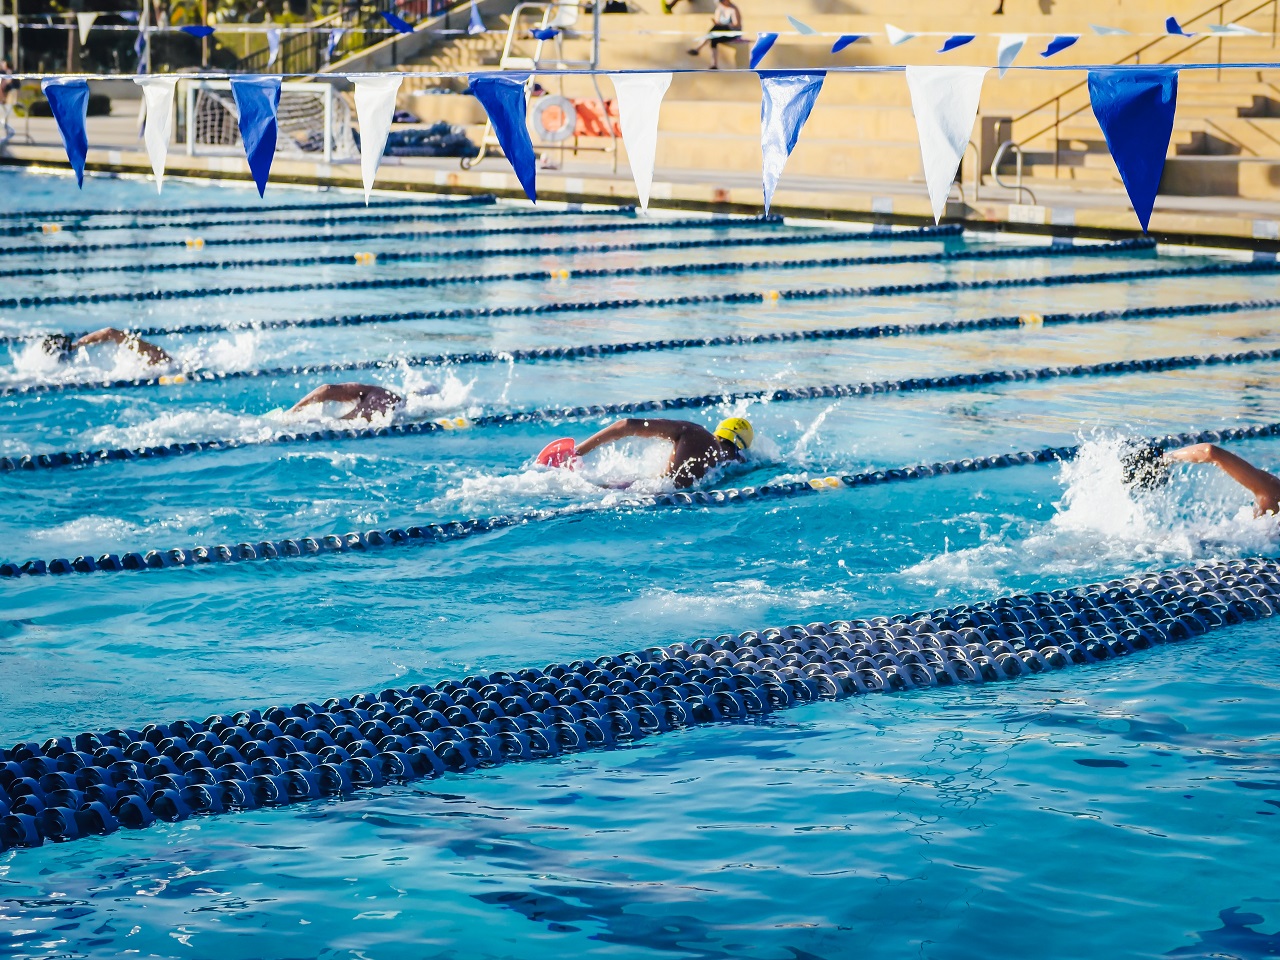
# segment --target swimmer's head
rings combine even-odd
[[[1127,488],[1143,491],[1150,491],[1165,485],[1169,479],[1169,468],[1161,448],[1145,443],[1130,443],[1121,449],[1122,481]]]
[[[740,417],[734,417],[723,420],[714,431],[714,436],[733,444],[736,448],[740,452],[750,447],[754,438],[754,431],[749,421]]]
[[[60,362],[69,360],[72,353],[72,339],[65,334],[53,334],[43,338],[40,343],[42,351]]]

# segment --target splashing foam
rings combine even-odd
[[[1075,459],[1062,465],[1059,481],[1065,489],[1054,516],[1044,523],[1004,522],[998,532],[984,532],[980,546],[948,552],[908,568],[903,574],[915,582],[938,587],[940,593],[958,586],[996,593],[1024,580],[1028,570],[1053,575],[1113,575],[1116,571],[1272,552],[1280,541],[1280,525],[1274,517],[1254,518],[1251,496],[1218,471],[1200,467],[1197,472],[1175,467],[1170,483],[1161,489],[1146,492],[1127,489],[1122,480],[1121,452],[1127,438],[1111,436],[1086,439]],[[973,518],[990,522],[1001,518]]]

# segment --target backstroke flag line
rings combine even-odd
[[[759,75],[762,89],[761,119],[762,175],[765,212],[769,211],[771,200],[788,158],[798,141],[800,130],[808,119],[826,76],[825,72],[797,72],[761,71]]]
[[[156,180],[157,192],[161,192],[163,184],[168,145],[172,137],[174,106],[174,94],[178,78],[172,75],[137,78],[133,81],[142,88],[145,110],[144,142]]]
[[[1178,81],[1177,70],[1172,68],[1138,69],[1092,69],[1088,75],[1088,87],[1093,110],[1142,228],[1146,233],[1159,186],[1174,122]]]
[[[281,92],[280,77],[245,76],[230,78],[232,93],[239,112],[239,127],[249,167],[261,198],[264,193],[273,159],[278,135],[277,115]]]
[[[354,98],[361,135],[361,167],[366,203],[368,203],[392,124],[401,77],[397,75],[372,75],[353,78],[354,88]]]
[[[83,176],[88,146],[86,128],[89,88],[87,80],[79,78],[49,78],[42,81],[41,87],[48,101],[60,133],[68,159],[76,175],[78,186],[83,188]]]
[[[474,74],[470,76],[470,90],[485,109],[504,154],[511,164],[518,179],[530,200],[536,203],[536,160],[526,122],[525,83],[529,75],[512,73],[504,75]]]
[[[647,210],[655,164],[659,117],[663,99],[672,81],[672,73],[650,74],[609,74],[617,95],[621,130],[641,208]]]
[[[917,125],[924,173],[935,220],[939,222],[976,119],[982,87],[988,67],[952,67],[906,66],[906,77]]]

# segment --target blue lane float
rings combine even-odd
[[[874,396],[945,389],[964,389],[1014,383],[1185,370],[1206,366],[1241,364],[1280,360],[1280,348],[1224,354],[1210,354],[1102,362],[1095,364],[991,371],[850,384],[838,384],[692,396],[627,403],[569,407],[553,407],[475,417],[403,422],[377,427],[332,429],[280,434],[264,439],[219,438],[144,447],[73,451],[0,457],[0,473],[98,465],[104,463],[168,458],[196,453],[283,444],[298,444],[457,432],[472,429],[541,422],[555,423],[676,410],[698,409],[744,401],[771,403]]]
[[[248,206],[228,205],[162,209],[73,209],[0,211],[0,221],[26,220],[33,229],[38,230],[46,223],[54,221],[75,221],[103,217],[119,218],[126,217],[136,220],[174,219],[182,221],[194,216],[241,214],[252,218],[264,213],[326,211],[407,209],[417,207],[460,207],[497,205],[497,196],[490,193],[460,198],[417,198],[406,196],[402,198],[344,201],[324,201],[295,204],[272,204]]]
[[[34,739],[0,751],[0,848],[32,847],[216,814],[347,797],[367,788],[460,774],[515,762],[616,747],[668,731],[711,724],[749,722],[793,706],[870,694],[1015,680],[1078,666],[1095,665],[1280,613],[1280,564],[1270,559],[1238,560],[906,614],[789,625],[514,671],[503,671],[370,693],[101,731]]]
[[[443,544],[516,527],[594,513],[662,509],[695,509],[741,506],[805,497],[827,492],[1069,460],[1079,452],[1078,444],[912,465],[907,467],[753,487],[688,491],[633,498],[608,506],[576,506],[379,530],[183,548],[155,549],[125,553],[0,563],[0,579],[99,572],[147,571],[337,554],[364,557],[385,547]],[[1280,423],[1149,438],[1149,442],[1163,450],[1203,442],[1220,443],[1280,435]]]
[[[867,242],[943,240],[961,236],[963,231],[957,224],[938,227],[913,228],[888,234],[874,231],[855,232],[847,230],[815,233],[788,233],[781,235],[747,236],[607,244],[568,244],[498,248],[434,249],[374,253],[374,263],[387,263],[473,261],[499,258],[560,257],[626,252],[630,253],[703,249],[744,248],[838,244]],[[149,262],[95,266],[34,267],[0,270],[0,277],[56,276],[218,270],[344,265],[353,263],[353,254],[212,261],[196,260],[157,263]]]
[[[571,274],[578,279],[685,276],[924,263],[982,262],[1042,258],[1102,256],[1154,251],[1155,241],[1141,238],[1083,247],[1040,244],[1028,247],[998,247],[987,249],[967,249],[922,253],[804,259],[732,261],[575,269]],[[447,286],[508,282],[547,281],[549,271],[543,270],[477,275],[447,275],[427,277],[388,277],[366,280],[316,281],[251,286],[211,287],[42,296],[26,296],[0,299],[0,308],[10,309],[80,304],[131,303],[326,291],[358,291],[437,288]]]
[[[530,305],[436,309],[220,324],[201,323],[133,330],[140,336],[186,335],[230,332],[238,330],[271,330],[337,328],[419,321],[489,319],[645,309],[663,309],[682,306],[745,305],[826,299],[855,299],[1066,286],[1140,281],[1269,274],[1280,272],[1280,262],[1261,262],[1216,264],[1199,266],[1110,271],[1101,273],[1000,278],[985,280],[876,285],[860,287],[825,287],[770,291],[740,291],[723,294],[681,295],[657,298],[632,298],[589,301],[561,301]]]
[[[115,390],[264,378],[276,378],[407,367],[452,366],[512,361],[521,363],[605,358],[635,353],[733,346],[752,346],[827,340],[853,340],[949,334],[1190,316],[1202,316],[1277,309],[1280,299],[1170,305],[1068,313],[1030,314],[908,324],[882,324],[840,328],[821,328],[758,334],[623,342],[496,351],[480,351],[225,371],[201,370],[144,378],[44,383],[0,387],[0,397],[49,394],[98,390]]]
[[[200,239],[200,247],[249,246],[279,244],[311,245],[374,241],[401,244],[417,241],[433,242],[448,239],[501,236],[579,234],[594,232],[612,233],[661,229],[720,229],[782,226],[781,216],[745,217],[689,218],[682,220],[623,220],[604,223],[565,223],[533,224],[517,227],[458,228],[448,230],[376,231],[317,234],[294,236],[264,231],[243,237]],[[116,243],[32,244],[0,248],[0,257],[27,255],[38,252],[43,255],[64,254],[82,255],[88,253],[165,248],[187,248],[189,239],[123,242]],[[521,220],[543,216],[565,216],[561,211],[523,211],[518,214]],[[432,216],[432,220],[444,220],[461,216],[449,213]],[[621,208],[617,213],[634,214],[634,208]]]
[[[64,230],[76,234],[129,230],[138,231],[176,229],[193,230],[267,225],[304,226],[339,226],[358,223],[397,223],[417,221],[448,221],[473,219],[479,217],[525,217],[531,213],[536,217],[573,216],[565,211],[548,210],[530,211],[502,208],[474,209],[479,205],[456,201],[445,204],[426,202],[419,204],[400,204],[395,211],[384,209],[353,213],[340,211],[317,216],[255,217],[248,219],[188,219],[175,223],[149,221],[122,223],[88,223],[65,221],[58,223],[59,231]],[[0,237],[15,237],[49,232],[49,224],[9,226],[0,226]],[[595,212],[606,215],[617,211],[610,209]]]

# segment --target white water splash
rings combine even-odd
[[[1111,436],[1086,439],[1074,460],[1062,465],[1059,480],[1065,489],[1054,516],[1039,524],[1016,517],[982,517],[992,527],[982,531],[982,543],[975,547],[951,551],[909,567],[903,575],[915,582],[938,587],[940,593],[958,587],[997,593],[1034,570],[1051,575],[1110,575],[1116,570],[1179,564],[1219,558],[1273,552],[1280,541],[1280,525],[1274,517],[1254,518],[1251,495],[1213,468],[1174,467],[1169,485],[1147,492],[1127,489],[1122,481],[1121,451],[1127,438]]]

